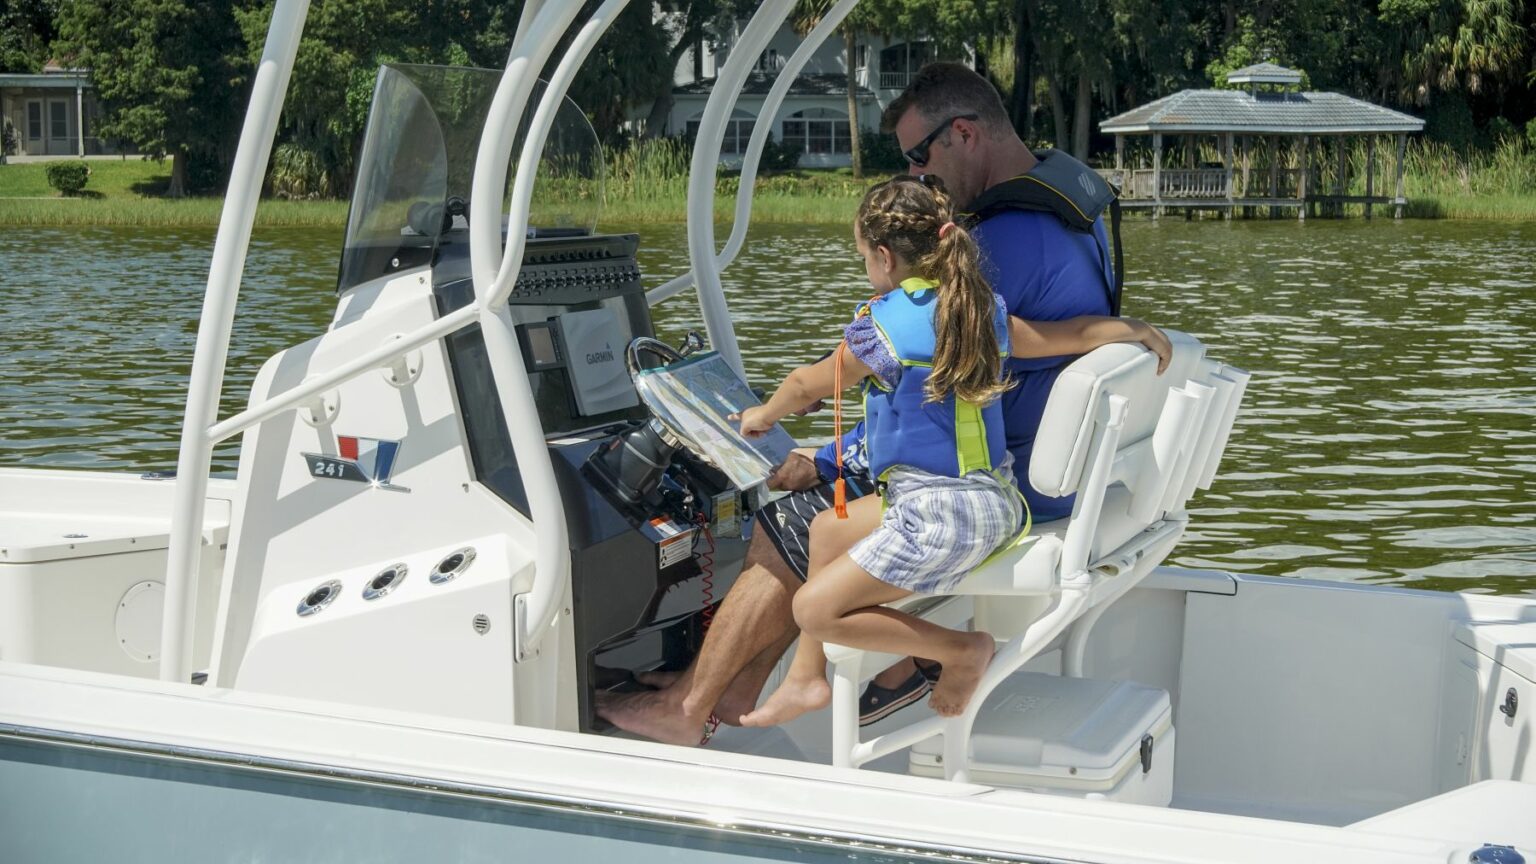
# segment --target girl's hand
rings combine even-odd
[[[742,410],[739,414],[731,415],[729,419],[740,419],[740,430],[743,436],[749,438],[757,438],[762,436],[772,429],[777,420],[765,406],[752,406]]]
[[[1167,368],[1172,358],[1172,346],[1170,341],[1162,331],[1155,327],[1138,320],[1131,319],[1137,332],[1138,340],[1141,344],[1156,355],[1158,359],[1157,374],[1161,375]]]

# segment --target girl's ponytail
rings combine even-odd
[[[947,220],[940,228],[937,245],[933,253],[918,266],[941,285],[935,315],[936,345],[932,371],[925,384],[929,401],[938,401],[951,391],[961,400],[981,404],[988,404],[1008,389],[1009,384],[1001,379],[1002,364],[1001,351],[995,328],[996,304],[993,291],[979,270],[977,245],[964,228]]]

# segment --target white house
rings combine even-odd
[[[96,137],[93,132],[99,110],[88,70],[67,68],[51,61],[39,74],[0,74],[0,126],[8,127],[13,149],[7,156],[38,159],[119,154],[119,144]]]
[[[844,41],[837,34],[821,45],[797,77],[778,112],[771,118],[773,139],[802,151],[800,165],[807,167],[833,167],[849,165],[852,130],[849,123]],[[855,59],[857,127],[878,131],[881,110],[905,88],[913,73],[935,57],[932,42],[860,34],[856,40]],[[787,60],[801,44],[801,37],[785,24],[759,57],[738,101],[722,149],[722,164],[738,164],[756,123],[766,120],[761,115],[764,98]],[[664,133],[670,135],[695,134],[718,69],[722,67],[739,37],[741,25],[706,52],[697,65],[691,50],[682,57],[674,73],[673,107]]]

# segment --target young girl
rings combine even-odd
[[[822,641],[939,661],[945,670],[929,702],[942,715],[962,712],[995,650],[987,633],[954,631],[881,606],[914,593],[944,593],[1021,529],[1024,515],[1004,438],[1001,408],[995,400],[1008,386],[1001,376],[1003,359],[1009,355],[1009,316],[979,271],[975,241],[953,221],[952,204],[938,182],[899,177],[873,187],[860,203],[854,237],[877,297],[862,306],[830,359],[793,371],[766,404],[741,412],[743,434],[761,435],[779,419],[839,390],[842,382],[864,382],[869,473],[884,485],[885,510],[878,528],[858,542],[844,536],[852,525],[869,525],[873,514],[861,511],[840,525],[826,512],[813,523],[808,583],[794,594],[793,611],[803,634],[788,677],[761,708],[741,718],[743,725],[772,726],[829,703]],[[882,496],[867,496],[849,505],[849,512],[880,508]]]

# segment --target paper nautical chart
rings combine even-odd
[[[761,403],[718,353],[709,352],[666,367],[642,371],[637,377],[636,384],[641,397],[659,419],[686,441],[692,451],[725,473],[738,489],[745,490],[762,483],[776,466],[784,461],[797,443],[778,424],[764,437],[749,440],[740,434],[737,422],[726,419],[746,407]]]

